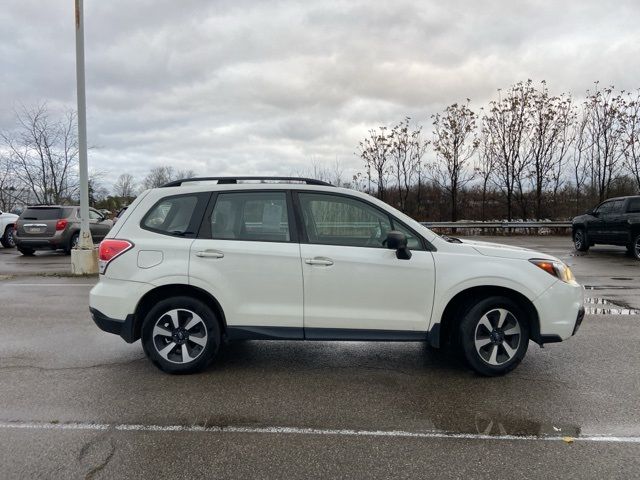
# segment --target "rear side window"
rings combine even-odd
[[[197,232],[197,225],[200,223],[201,215],[198,219],[198,212],[201,212],[206,199],[202,194],[186,194],[167,197],[157,202],[142,219],[141,226],[145,229],[160,233],[178,236],[193,237]]]
[[[26,208],[23,212],[21,216],[22,220],[55,220],[63,218],[63,208]]]
[[[634,199],[630,199],[627,208],[627,212],[632,213],[640,213],[640,198],[632,198]]]
[[[210,217],[211,239],[255,241],[290,242],[290,232],[286,196],[284,192],[253,192],[249,193],[223,193],[218,195],[215,206]]]

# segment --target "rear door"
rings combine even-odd
[[[611,201],[612,205],[609,211],[604,218],[606,234],[606,238],[609,243],[618,244],[625,244],[627,241],[627,223],[624,211],[625,201],[624,199]]]
[[[290,191],[282,190],[243,190],[218,193],[213,195],[203,221],[198,237],[191,246],[189,271],[190,283],[209,292],[219,301],[224,312],[228,330],[232,335],[259,334],[268,337],[303,338],[303,300],[300,252],[292,211]]]
[[[401,339],[413,334],[418,336],[426,331],[432,307],[435,276],[433,257],[419,237],[388,214],[370,203],[349,195],[299,191],[297,198],[305,236],[300,243],[304,276],[304,315],[305,337],[313,339],[331,338],[380,339],[388,338]],[[412,258],[408,260],[397,259],[395,250],[387,249],[383,244],[388,230],[400,230],[408,235]]]
[[[57,207],[27,207],[23,212],[20,217],[18,232],[18,236],[25,239],[32,238],[41,238],[52,237],[56,231],[56,224],[63,216],[63,208]]]

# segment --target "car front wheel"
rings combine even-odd
[[[468,310],[460,325],[460,340],[462,351],[470,367],[480,374],[487,376],[494,376],[503,375],[514,369],[523,359],[527,351],[529,339],[529,331],[527,317],[520,307],[509,298],[496,296],[481,300]]]
[[[147,315],[142,326],[142,342],[144,351],[150,360],[159,368],[169,374],[192,373],[203,370],[211,363],[217,352],[220,344],[220,329],[218,321],[214,313],[206,304],[192,297],[181,296],[166,299],[155,305]]]
[[[590,245],[589,244],[585,230],[580,228],[581,229],[576,229],[573,235],[574,246],[577,251],[585,252],[588,251]]]

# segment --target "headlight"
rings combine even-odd
[[[574,284],[576,283],[575,278],[571,270],[567,265],[562,262],[543,259],[530,259],[529,261],[533,264],[550,274],[567,283]]]

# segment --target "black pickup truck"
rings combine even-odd
[[[576,250],[581,251],[586,251],[595,244],[602,244],[626,246],[629,253],[640,261],[640,196],[631,196],[608,199],[583,215],[575,217],[572,222],[573,239]]]

